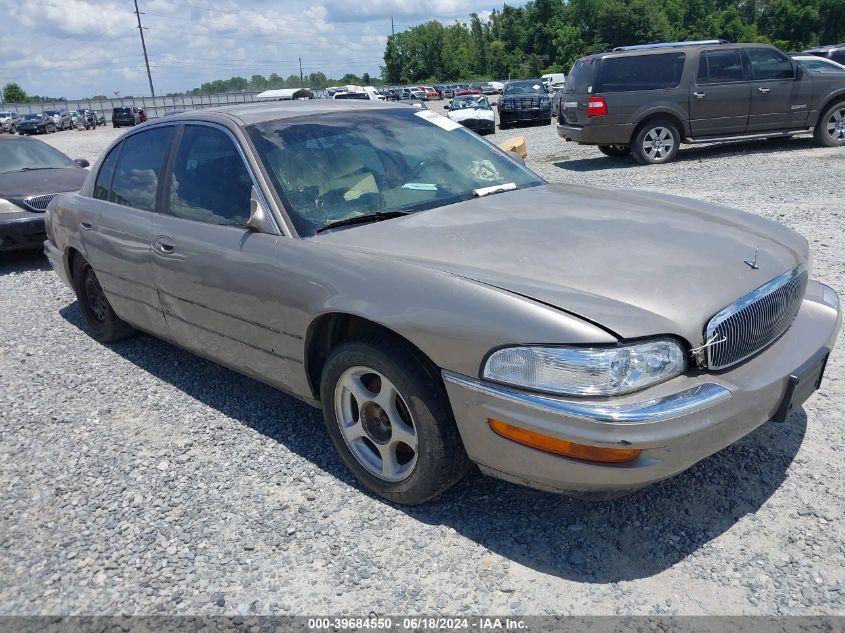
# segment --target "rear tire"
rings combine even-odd
[[[620,158],[629,156],[631,153],[631,147],[627,145],[622,145],[616,144],[614,145],[599,145],[598,148],[603,154],[609,157]]]
[[[90,334],[97,340],[103,343],[119,341],[135,334],[136,330],[130,325],[119,318],[114,312],[108,301],[90,264],[81,256],[77,256],[74,261],[73,272],[73,284],[80,309]]]
[[[331,352],[321,373],[321,399],[326,428],[334,446],[350,471],[369,490],[392,502],[414,505],[422,503],[438,495],[462,478],[470,467],[439,372],[415,350],[398,338],[381,333],[342,343]]]
[[[633,156],[641,164],[660,164],[671,162],[677,155],[681,139],[677,127],[669,120],[653,120],[642,125],[635,134],[632,149]]]
[[[845,101],[839,101],[828,107],[820,117],[814,130],[814,137],[817,143],[823,146],[830,147],[836,147],[845,146]]]

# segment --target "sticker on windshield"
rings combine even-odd
[[[451,120],[435,112],[426,110],[426,111],[415,112],[415,115],[430,122],[447,131],[451,131],[462,127],[460,123]]]

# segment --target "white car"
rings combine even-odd
[[[476,132],[481,135],[495,133],[495,114],[486,96],[472,94],[455,97],[445,108],[447,112],[446,117]]]
[[[805,68],[812,71],[829,72],[840,72],[845,71],[845,65],[839,63],[831,59],[814,55],[793,55],[792,58],[800,63]]]

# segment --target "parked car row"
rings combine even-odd
[[[39,134],[71,129],[93,129],[106,123],[103,115],[92,110],[86,109],[69,110],[65,109],[51,109],[38,113],[28,113],[21,115],[13,111],[0,112],[0,131],[15,134]]]
[[[689,144],[784,137],[811,132],[821,146],[845,146],[845,72],[815,67],[813,59],[836,62],[835,56],[845,51],[845,47],[826,47],[810,52],[812,59],[793,59],[775,47],[763,44],[736,44],[718,40],[628,46],[584,57],[574,62],[561,95],[555,95],[558,135],[568,141],[593,145],[610,157],[632,156],[641,164],[667,163],[676,157],[681,143]]]

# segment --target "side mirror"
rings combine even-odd
[[[78,165],[83,168],[86,168],[90,166],[90,164],[88,160],[83,158],[79,158],[74,160],[74,162]]]
[[[518,153],[514,151],[508,151],[508,154],[514,159],[524,166],[525,166],[525,161],[523,157]]]
[[[264,206],[261,201],[255,186],[253,186],[251,191],[250,206],[250,216],[245,226],[253,232],[274,234],[276,232],[268,210]]]

